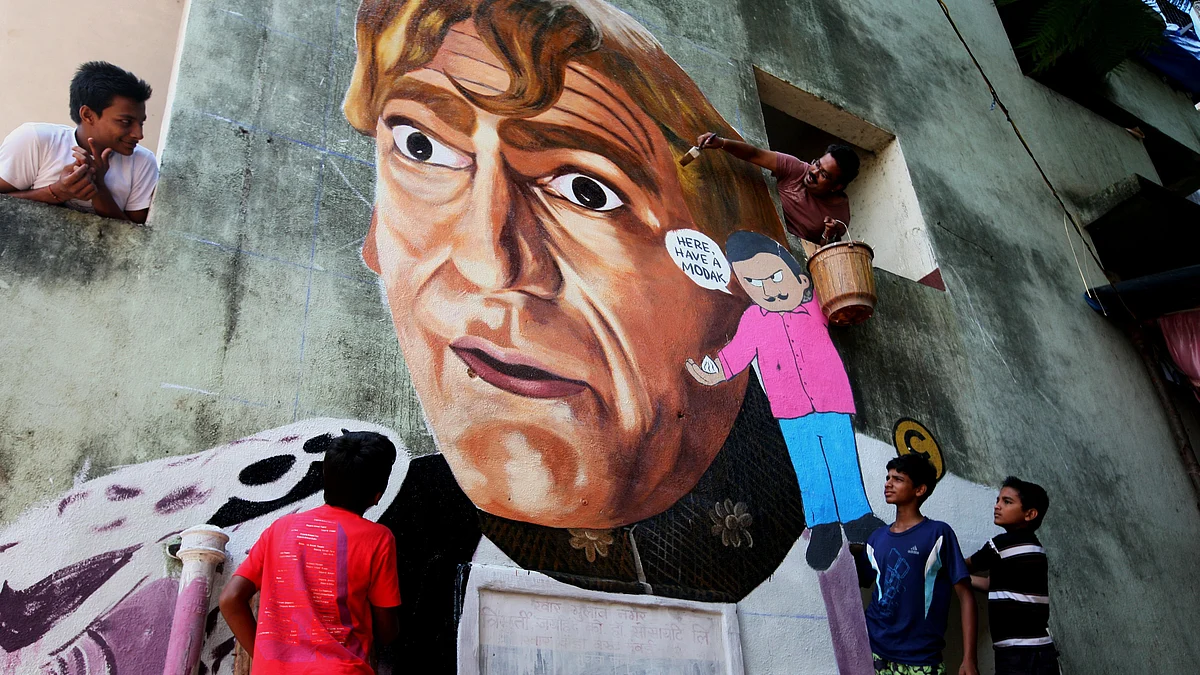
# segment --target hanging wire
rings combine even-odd
[[[1101,301],[1098,293],[1094,293],[1090,286],[1074,248],[1070,233],[1070,229],[1068,225],[1068,217],[1065,212],[1063,217],[1064,227],[1064,232],[1070,249],[1083,284],[1086,296],[1095,300],[1100,307],[1102,314],[1107,318],[1108,314]]]

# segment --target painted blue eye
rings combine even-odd
[[[616,209],[624,204],[616,192],[603,183],[586,175],[577,173],[568,173],[554,178],[548,184],[548,188],[557,195],[575,204],[584,208],[601,212]]]
[[[780,269],[769,278],[775,283],[780,283],[783,278],[783,273]]]
[[[763,287],[765,279],[758,279],[746,278],[747,282],[751,285],[757,287]]]
[[[391,128],[396,148],[406,157],[414,162],[444,166],[450,168],[465,168],[471,165],[470,159],[429,136],[424,132],[408,124],[398,124]]]

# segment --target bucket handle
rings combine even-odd
[[[853,247],[855,243],[855,241],[850,233],[848,223],[844,222],[839,219],[834,218],[833,221],[840,224],[845,228],[846,234],[847,239],[850,246]]]

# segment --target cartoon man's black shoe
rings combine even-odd
[[[806,559],[809,567],[817,571],[823,571],[828,569],[837,557],[841,549],[842,543],[841,523],[834,522],[816,525],[811,528],[809,544],[806,553]]]
[[[865,544],[869,535],[879,528],[887,525],[883,521],[872,513],[868,513],[858,518],[843,525],[847,541],[852,544]]]

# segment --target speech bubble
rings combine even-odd
[[[665,238],[665,245],[672,259],[693,282],[705,289],[716,290],[731,294],[727,287],[731,279],[729,263],[718,245],[708,236],[698,231],[689,229],[677,229],[669,231]]]

